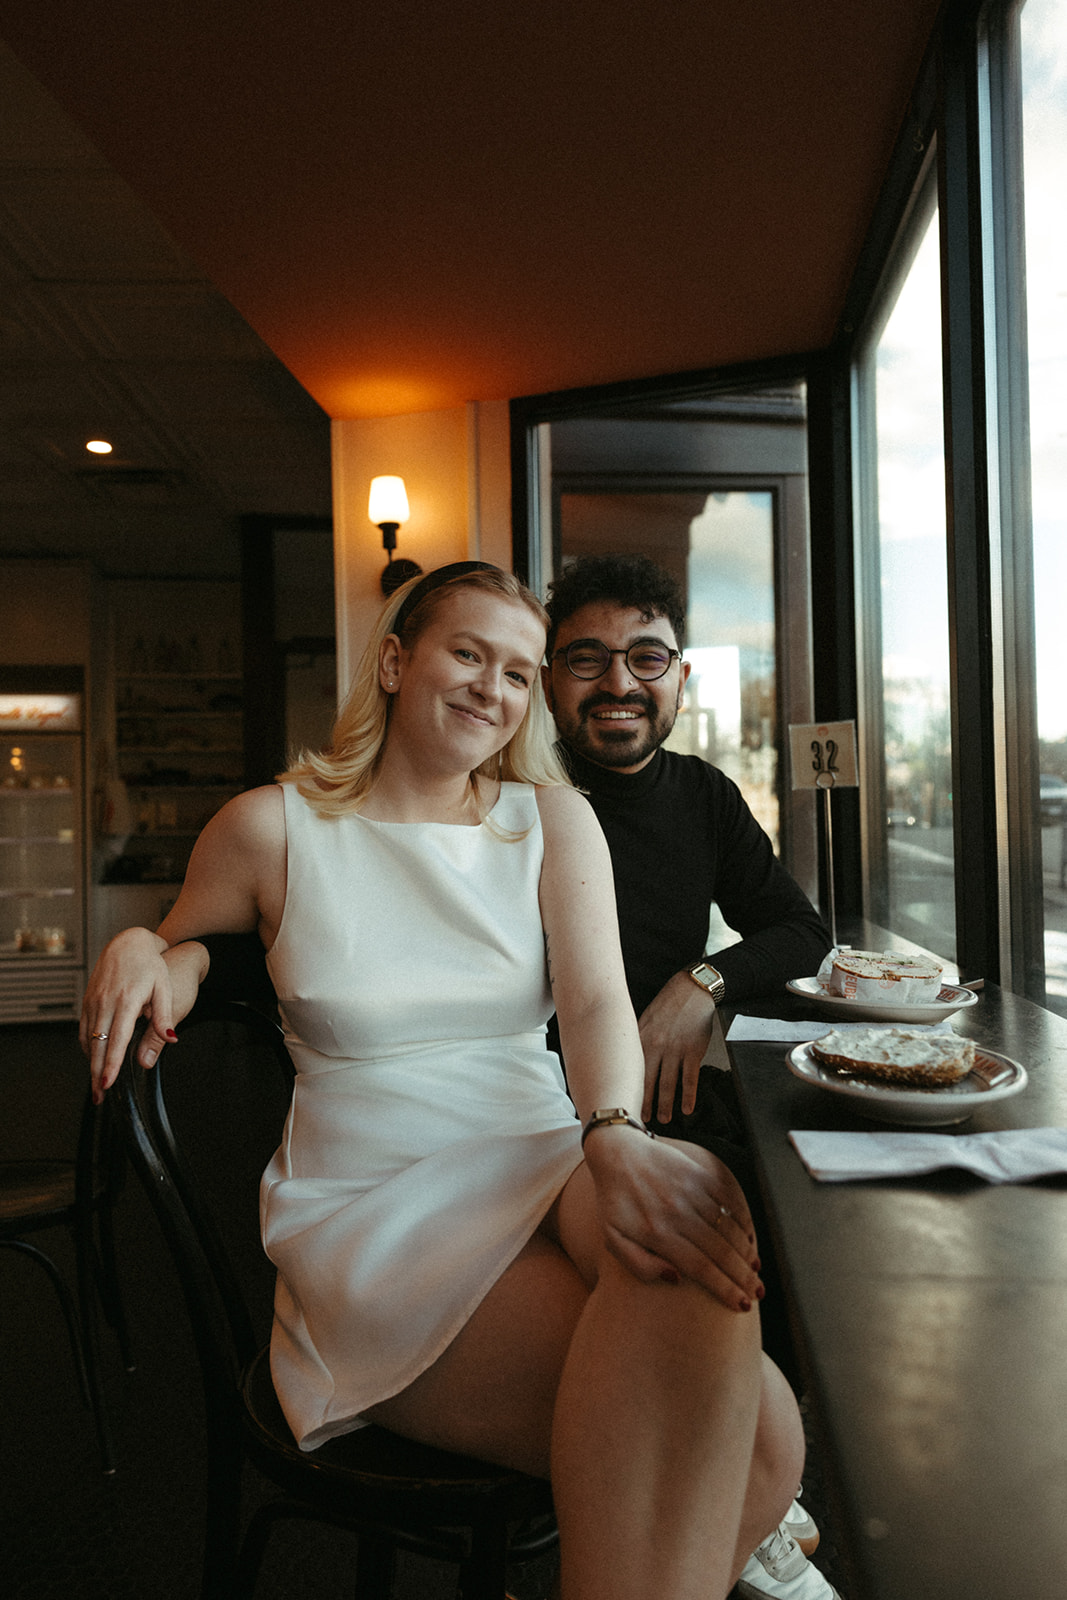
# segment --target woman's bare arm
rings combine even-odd
[[[194,847],[183,887],[175,905],[155,933],[143,928],[125,930],[105,947],[89,979],[83,1003],[80,1030],[81,1043],[90,1058],[94,1096],[99,1099],[117,1076],[138,1016],[148,1016],[150,1033],[141,1047],[142,1064],[149,1065],[190,1006],[207,969],[207,951],[195,941],[199,934],[258,931],[267,948],[274,941],[284,908],[286,859],[283,801],[280,789],[273,785],[237,796],[208,823]]]
[[[592,810],[577,792],[561,788],[538,791],[546,853],[541,877],[541,910],[549,956],[549,968],[571,1093],[583,1123],[594,1110],[618,1106],[639,1117],[644,1087],[643,1051],[624,976],[609,852]],[[586,1142],[586,1162],[594,1181],[606,1246],[634,1274],[647,1280],[670,1274],[694,1279],[735,1310],[750,1306],[760,1292],[751,1222],[743,1194],[726,1166],[690,1156],[683,1142],[650,1139],[638,1130],[622,1125],[597,1129]]]

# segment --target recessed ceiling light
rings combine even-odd
[[[113,446],[108,441],[101,439],[92,439],[87,442],[85,447],[87,451],[100,455],[104,455],[112,453]]]

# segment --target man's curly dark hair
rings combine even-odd
[[[634,555],[606,554],[579,557],[550,584],[546,606],[550,620],[545,651],[551,660],[558,628],[569,617],[588,603],[608,602],[639,610],[645,622],[662,615],[669,621],[681,646],[684,641],[685,604],[680,586],[668,572],[647,557]]]

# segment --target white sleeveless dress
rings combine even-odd
[[[287,896],[279,935],[267,957],[298,1079],[283,1139],[262,1180],[261,1215],[264,1246],[279,1270],[270,1361],[276,1389],[293,1433],[304,1450],[360,1425],[361,1411],[401,1390],[440,1355],[532,1233],[580,1160],[579,1128],[557,1058],[545,1046],[545,1024],[552,1010],[538,900],[543,843],[534,789],[504,783],[491,821],[525,837],[510,841],[487,825],[389,824],[360,817],[323,818],[287,783],[283,790],[288,854]]]

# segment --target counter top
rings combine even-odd
[[[1035,1600],[1060,1600],[1067,1591],[1067,1179],[993,1187],[953,1170],[918,1178],[826,1184],[811,1179],[787,1138],[791,1129],[876,1129],[847,1103],[795,1079],[785,1065],[786,1044],[731,1042],[728,1048],[773,1230],[799,1350],[825,1439],[831,1478],[856,1584],[846,1600],[1002,1600],[1017,1593]],[[990,986],[975,1006],[953,1019],[958,1031],[1023,1063],[1030,1077],[1023,1091],[942,1132],[967,1133],[1012,1127],[1067,1126],[1067,1020]],[[782,1003],[742,1009],[782,1017],[806,1015],[788,994]]]

